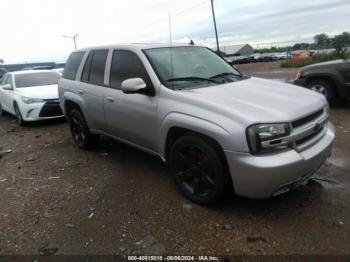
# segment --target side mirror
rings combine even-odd
[[[125,94],[129,94],[142,93],[143,90],[144,92],[147,86],[143,79],[141,78],[130,78],[132,79],[127,79],[122,82],[121,85],[121,89]]]
[[[13,90],[13,88],[11,84],[4,84],[6,85],[2,85],[2,89],[7,90]]]

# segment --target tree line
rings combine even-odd
[[[256,49],[255,52],[260,53],[281,52],[301,50],[325,49],[335,49],[338,54],[342,55],[346,52],[346,48],[350,46],[350,32],[343,32],[342,34],[336,35],[332,38],[325,33],[318,34],[314,36],[314,43],[297,43],[291,46],[281,47],[275,47],[259,49]]]

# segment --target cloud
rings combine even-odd
[[[154,0],[150,1],[138,0],[101,0],[97,1],[81,0],[2,0],[2,21],[6,21],[6,26],[2,27],[2,35],[0,43],[0,57],[4,58],[6,62],[19,62],[37,60],[47,60],[64,59],[72,50],[74,46],[72,40],[62,37],[62,35],[71,35],[78,33],[78,47],[130,42],[169,42],[169,11],[171,15],[171,28],[173,40],[187,42],[193,38],[196,43],[211,46],[215,46],[215,41],[211,9],[209,0]],[[214,1],[218,28],[221,45],[245,43],[258,44],[276,42],[283,45],[297,41],[310,41],[315,34],[325,32],[331,35],[350,30],[350,0],[322,0],[294,1],[266,0],[217,0]]]

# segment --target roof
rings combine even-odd
[[[141,50],[146,49],[159,48],[174,47],[178,47],[191,46],[193,45],[186,44],[182,44],[174,43],[171,45],[168,43],[128,43],[124,44],[106,45],[99,46],[95,46],[79,49],[75,50],[78,51],[84,51],[92,49],[113,49],[117,48],[136,49]],[[194,45],[197,47],[202,47],[200,46]]]

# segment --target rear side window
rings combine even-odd
[[[113,53],[110,76],[110,87],[118,89],[121,89],[121,83],[125,80],[131,78],[142,78],[148,86],[151,86],[151,82],[147,72],[142,62],[136,54],[130,51],[126,50],[115,50]]]
[[[82,59],[85,52],[73,52],[69,57],[65,66],[62,76],[64,78],[72,80],[75,80],[77,72],[78,69]]]
[[[104,76],[106,61],[107,60],[108,50],[93,50],[95,51],[91,51],[85,63],[82,75],[82,81],[100,85],[104,85]]]
[[[90,73],[91,63],[93,55],[93,51],[92,50],[89,54],[84,66],[82,74],[81,80],[85,82],[89,82],[89,77]]]

